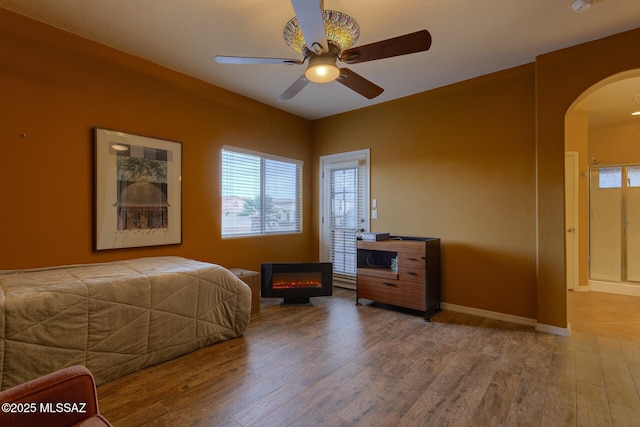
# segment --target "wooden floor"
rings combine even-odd
[[[336,289],[333,297],[313,298],[314,307],[281,308],[276,300],[263,300],[260,314],[253,316],[244,337],[211,346],[97,387],[101,412],[116,426],[357,426],[581,426],[596,425],[637,426],[640,419],[640,342],[576,331],[568,338],[535,332],[532,328],[443,310],[428,324],[420,315],[367,304],[356,308],[353,291]]]

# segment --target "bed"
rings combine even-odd
[[[97,385],[138,370],[173,358],[211,344],[240,336],[248,326],[251,306],[251,289],[228,270],[218,265],[177,257],[152,257],[113,262],[26,270],[0,271],[0,389],[5,389],[67,366],[84,365],[94,374]]]

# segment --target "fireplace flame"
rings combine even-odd
[[[288,289],[309,288],[322,288],[322,283],[318,281],[314,280],[300,281],[282,280],[280,281],[274,281],[272,285],[273,289]]]

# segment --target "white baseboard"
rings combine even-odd
[[[557,327],[555,326],[538,323],[536,323],[535,330],[539,332],[560,336],[567,337],[571,335],[570,325],[566,328]]]
[[[513,315],[469,307],[446,303],[441,303],[441,308],[448,310],[502,321],[534,327],[536,331],[559,336],[570,336],[570,328],[562,328],[538,323],[536,319],[527,318]]]
[[[609,293],[632,296],[640,296],[640,285],[636,285],[623,283],[609,282],[589,280],[589,287],[592,292],[593,291]]]
[[[533,319],[517,316],[496,312],[480,309],[469,307],[446,303],[441,303],[441,308],[452,311],[479,316],[491,319],[504,321],[529,326],[535,326],[537,322]]]

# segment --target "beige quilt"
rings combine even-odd
[[[106,263],[38,269],[0,272],[0,389],[5,389],[67,366],[82,364],[92,371],[98,384],[102,383],[217,342],[240,336],[248,326],[251,301],[251,289],[229,271],[217,265],[176,257],[152,257]]]

